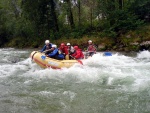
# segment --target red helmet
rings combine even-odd
[[[74,46],[74,49],[77,50],[78,48],[78,46]]]
[[[63,43],[61,43],[61,46],[65,46],[65,44]]]

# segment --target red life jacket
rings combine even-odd
[[[96,52],[96,47],[92,44],[90,45],[89,45],[87,50],[89,51],[87,52]]]
[[[60,47],[59,49],[63,54],[67,55],[68,53],[68,47],[66,46],[62,47],[64,48]]]
[[[74,54],[72,54],[73,57],[77,59],[83,59],[84,57],[84,55],[81,49],[77,49]]]

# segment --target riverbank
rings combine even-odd
[[[98,32],[86,33],[89,35],[85,35],[81,37],[75,38],[69,37],[71,38],[62,37],[56,40],[49,39],[51,42],[57,44],[59,47],[59,44],[63,42],[63,43],[67,43],[69,42],[73,45],[77,45],[84,50],[86,49],[88,44],[87,42],[88,40],[92,40],[93,42],[97,47],[98,51],[137,51],[145,49],[145,50],[149,50],[150,48],[150,25],[148,25],[143,27],[142,27],[133,31],[130,31],[125,34],[122,34],[117,37],[106,37],[101,35],[104,33],[100,32]],[[4,45],[4,47],[8,47],[23,48],[39,48],[43,47],[43,46],[45,39],[33,40],[35,39],[23,39],[18,37],[14,39],[9,41],[9,42]]]

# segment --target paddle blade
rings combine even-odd
[[[102,55],[107,56],[112,56],[112,53],[110,52],[106,52]]]
[[[76,60],[82,65],[83,65],[83,62],[80,60]]]
[[[41,56],[41,59],[44,60],[46,59],[46,56]]]

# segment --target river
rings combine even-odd
[[[132,55],[114,52],[112,56],[103,56],[101,52],[96,54],[91,58],[89,60],[83,61],[84,65],[83,66],[75,65],[68,69],[65,68],[60,70],[46,69],[41,68],[30,60],[29,56],[32,50],[28,49],[22,50],[11,48],[1,48],[0,51],[1,55],[0,56],[0,113],[150,113],[150,51],[145,51],[139,52]]]

